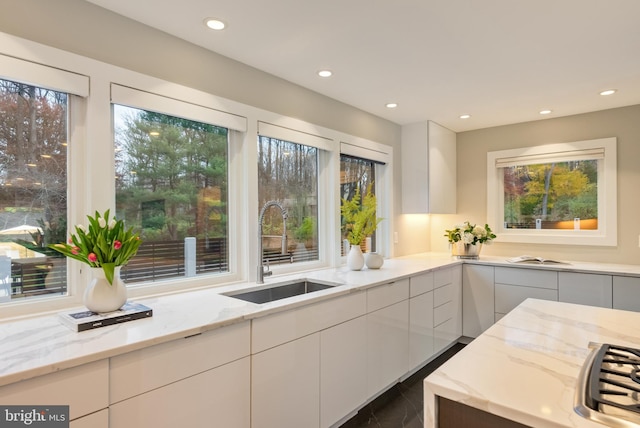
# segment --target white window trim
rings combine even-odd
[[[617,246],[617,162],[616,137],[547,145],[491,152],[487,152],[487,220],[498,237],[497,242],[605,246]],[[598,152],[604,154],[604,159],[598,163],[598,230],[538,230],[508,229],[504,228],[504,188],[501,171],[496,165],[507,158],[514,158],[526,162],[525,158],[529,156],[539,158],[544,158],[544,162],[550,162],[556,157],[560,160],[566,160],[566,154],[590,151],[593,155],[593,149],[602,149]]]
[[[111,83],[111,99],[112,103],[146,110],[186,119],[223,127],[242,132],[246,132],[247,128],[247,119],[244,117],[198,105],[185,101],[115,84]]]
[[[82,97],[87,97],[89,94],[89,78],[83,75],[20,59],[0,54],[0,78],[34,86],[42,87],[60,92],[76,95]]]
[[[376,179],[374,184],[377,197],[377,216],[383,219],[378,226],[376,236],[376,246],[377,252],[385,257],[393,257],[391,242],[393,212],[392,205],[392,181],[393,173],[392,169],[393,151],[393,147],[371,141],[358,138],[352,138],[347,141],[341,141],[340,148],[340,154],[358,157],[376,162],[375,167],[375,175]],[[341,258],[342,263],[346,263],[346,255]],[[340,220],[338,217],[338,225],[340,225]]]

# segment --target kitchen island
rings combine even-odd
[[[605,426],[586,419],[574,412],[574,397],[580,371],[590,351],[589,342],[608,343],[638,348],[640,344],[640,313],[592,307],[573,304],[528,299],[483,333],[424,380],[425,408],[425,427],[472,426],[496,426],[567,427],[601,427]],[[442,420],[452,407],[458,415],[471,412],[473,423],[461,421],[451,423]],[[481,419],[488,419],[487,424],[481,425]]]

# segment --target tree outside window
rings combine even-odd
[[[0,280],[5,284],[10,284],[10,298],[15,299],[50,294],[66,294],[66,258],[47,248],[48,244],[65,241],[67,233],[67,188],[68,94],[26,84],[0,79]],[[0,301],[7,299],[6,293]]]
[[[269,208],[265,213],[262,229],[263,235],[263,260],[272,264],[292,263],[318,260],[318,148],[259,135],[258,140],[258,193],[260,210],[268,201],[276,201],[287,210],[286,228],[283,222],[281,211],[276,208]],[[286,238],[284,249],[282,242],[283,234]]]
[[[364,195],[368,188],[375,196],[375,186],[373,185],[375,180],[375,163],[369,160],[345,155],[341,155],[340,168],[340,187],[341,199],[351,200],[355,194],[357,189],[360,189],[360,194]],[[346,238],[347,232],[344,226],[344,219],[341,219],[341,242]],[[376,251],[375,236],[375,232],[371,240],[371,246],[370,251]],[[345,256],[344,249],[344,245],[341,245],[342,251],[342,255]],[[365,241],[360,244],[364,249]]]
[[[563,162],[515,166],[504,168],[504,222],[506,228],[519,229],[573,229],[577,220],[581,230],[598,230],[597,160]]]
[[[228,226],[227,222],[228,180],[228,129],[217,126],[162,114],[114,104],[116,180],[116,205],[118,217],[123,218],[128,226],[140,231],[143,242],[136,256],[122,270],[122,278],[127,282],[151,281],[185,275],[191,270],[185,263],[185,254],[192,242],[189,238],[195,238],[195,260],[189,261],[197,274],[228,271]]]

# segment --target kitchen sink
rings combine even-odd
[[[260,304],[284,299],[300,295],[307,294],[331,288],[342,284],[335,283],[321,282],[304,279],[305,280],[288,281],[288,282],[265,285],[250,291],[222,293],[223,295],[254,303]]]

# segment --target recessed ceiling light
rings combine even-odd
[[[318,76],[323,77],[329,77],[333,75],[332,71],[328,70],[322,70],[318,71]]]
[[[546,115],[551,113],[552,111],[553,110],[546,109],[545,110],[541,110],[539,113],[542,115]]]
[[[205,25],[209,28],[215,30],[223,30],[226,26],[226,24],[222,21],[216,18],[206,18],[204,21]]]
[[[388,103],[387,102],[386,107],[391,109],[399,107],[397,103]]]
[[[600,95],[607,96],[607,95],[611,95],[617,92],[617,90],[615,89],[608,89],[610,90],[605,90],[601,92],[600,91]]]
[[[459,118],[462,119],[467,119],[471,117],[471,115],[467,114],[462,114],[464,115],[460,115]]]

